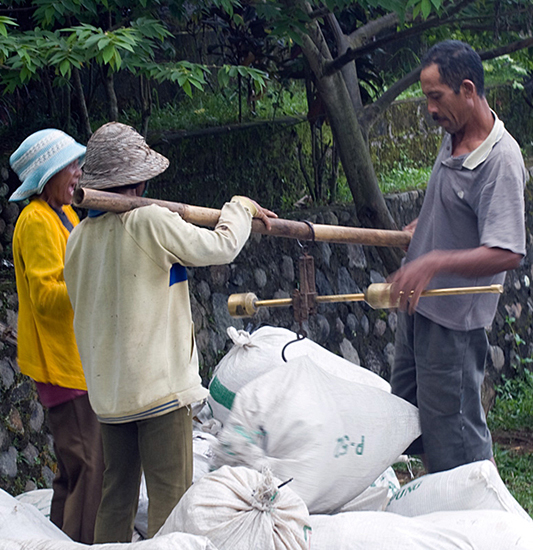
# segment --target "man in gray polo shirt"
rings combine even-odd
[[[400,298],[395,360],[391,378],[392,392],[419,407],[423,435],[405,452],[409,454],[421,454],[428,472],[442,471],[479,460],[493,459],[491,439],[481,402],[481,392],[488,346],[485,328],[491,325],[496,311],[498,294],[475,294],[418,299],[423,289],[483,285],[503,283],[506,271],[518,267],[525,252],[524,191],[526,172],[519,147],[489,106],[484,94],[484,77],[481,59],[468,45],[458,41],[445,41],[432,47],[422,61],[421,85],[428,102],[428,110],[436,122],[447,131],[433,169],[419,218],[404,229],[413,233],[404,265],[389,278],[393,284],[392,299]]]

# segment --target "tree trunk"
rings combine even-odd
[[[86,103],[82,84],[79,69],[73,68],[74,85],[77,97],[78,97],[80,108],[80,113],[83,130],[87,139],[88,140],[92,134],[92,131]]]
[[[58,115],[57,110],[55,98],[50,79],[50,75],[46,66],[42,72],[42,79],[46,92],[49,114],[52,120],[56,121]]]
[[[364,109],[360,92],[358,77],[355,62],[354,61],[343,66],[341,70],[343,77],[348,89],[354,108],[357,111]],[[344,54],[348,49],[350,45],[348,38],[343,33],[339,23],[334,14],[329,14],[327,20],[333,32],[337,46],[337,55],[339,56]]]
[[[142,75],[141,76],[139,82],[139,89],[141,104],[141,111],[142,115],[141,126],[141,134],[146,138],[148,131],[149,120],[151,115],[152,103],[152,99],[150,82],[148,78]]]
[[[366,227],[380,229],[397,229],[380,190],[367,144],[359,123],[353,101],[341,71],[326,76],[324,68],[332,60],[327,44],[317,23],[309,28],[309,35],[302,35],[301,49],[315,75],[317,88],[328,113],[328,119],[338,151],[341,162],[353,197],[359,223]],[[402,250],[382,248],[378,251],[386,269],[390,272],[397,270],[403,255]]]
[[[105,87],[108,100],[108,105],[110,121],[118,121],[118,103],[115,91],[114,84],[114,75],[111,69],[107,66],[107,73],[105,79]]]
[[[72,125],[71,114],[71,89],[69,83],[61,88],[62,100],[63,109],[61,111],[62,126],[66,129],[69,133]]]
[[[341,162],[353,197],[359,222],[365,227],[385,229],[398,229],[388,209],[378,183],[367,144],[362,133],[352,102],[341,73],[336,73],[331,76],[319,78],[317,85],[328,112],[328,120],[331,126]],[[384,248],[379,250],[380,256],[387,270],[391,272],[398,269],[402,256],[401,250]]]

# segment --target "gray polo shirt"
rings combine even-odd
[[[497,247],[525,255],[524,189],[527,176],[522,156],[518,144],[505,129],[503,123],[495,115],[495,125],[487,138],[474,152],[458,157],[451,157],[452,145],[451,136],[446,133],[432,172],[416,229],[407,254],[406,263],[433,250],[456,250],[476,248],[480,246]],[[442,297],[421,298],[416,310],[431,320],[448,328],[456,330],[469,330],[490,326],[495,315],[499,294],[471,294]],[[434,277],[428,288],[477,286],[503,283],[505,276],[504,272],[493,276],[467,278],[459,275],[443,273]]]

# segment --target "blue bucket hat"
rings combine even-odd
[[[35,194],[40,194],[51,177],[77,159],[82,161],[85,155],[86,148],[64,132],[56,129],[45,129],[34,133],[25,139],[15,152],[10,156],[10,165],[23,184],[10,196],[9,201],[21,201]]]

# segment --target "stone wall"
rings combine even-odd
[[[213,369],[230,345],[226,332],[228,326],[251,330],[263,324],[299,329],[294,322],[291,308],[273,310],[263,309],[252,320],[232,319],[227,312],[227,298],[231,293],[252,292],[262,298],[289,297],[298,282],[298,259],[304,249],[298,241],[257,235],[253,235],[238,258],[231,265],[189,269],[192,308],[198,346],[200,352],[202,377],[207,384]],[[14,494],[28,489],[49,485],[53,476],[54,462],[52,440],[45,423],[46,414],[36,398],[33,382],[18,371],[15,347],[3,340],[0,357],[0,487]],[[333,351],[388,378],[392,353],[396,316],[395,312],[375,311],[363,303],[320,305],[318,315],[303,326],[310,337]],[[385,280],[383,270],[376,249],[353,245],[336,245],[325,243],[305,243],[305,250],[315,258],[317,290],[321,294],[353,293],[361,291],[371,283]],[[12,261],[4,259],[0,268],[0,322],[16,329],[17,299]],[[339,208],[332,210],[300,211],[291,217],[325,224],[352,225],[353,208]],[[403,212],[404,222],[414,217],[421,200],[421,194],[415,192],[388,199],[393,212]],[[5,231],[0,236],[5,258],[9,257],[13,218],[16,206],[6,204],[5,195],[0,201],[5,206],[11,217],[4,219]]]
[[[14,494],[40,487],[50,486],[54,476],[55,458],[53,451],[53,440],[46,426],[46,412],[38,401],[33,382],[19,371],[16,359],[16,347],[11,343],[16,335],[18,302],[11,256],[11,244],[14,225],[19,213],[18,204],[7,202],[9,174],[5,166],[0,171],[0,412],[0,488]]]

